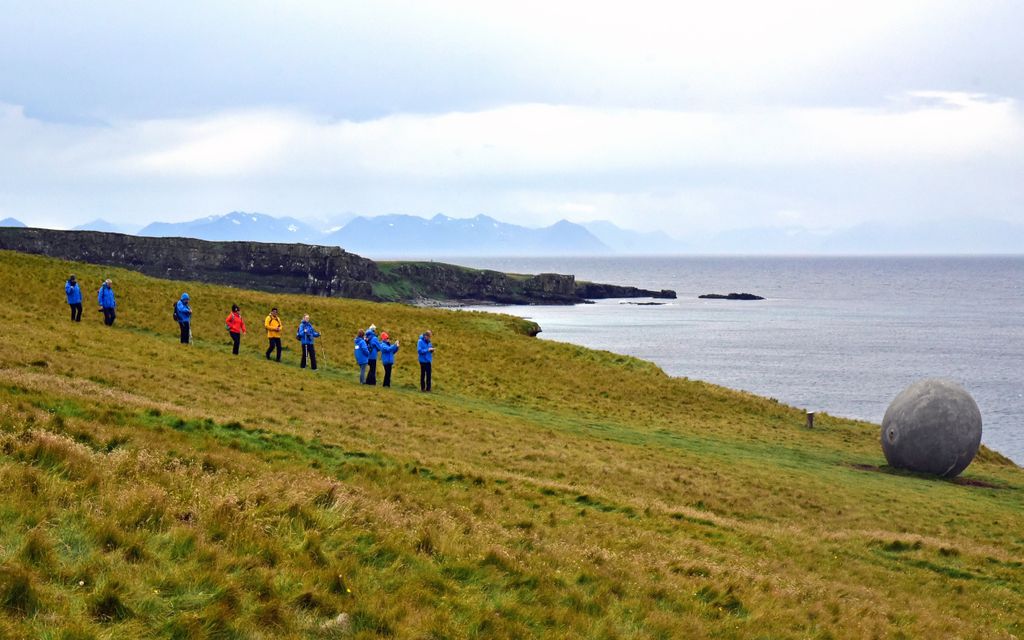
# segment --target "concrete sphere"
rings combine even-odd
[[[979,447],[982,433],[982,419],[977,404],[968,392],[955,383],[937,379],[925,379],[913,384],[900,393],[889,406],[882,421],[881,442],[889,466],[946,477],[954,477],[963,471],[973,459]]]

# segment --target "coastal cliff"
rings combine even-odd
[[[125,267],[156,277],[193,280],[273,292],[284,292],[385,301],[421,302],[426,300],[512,304],[573,304],[597,298],[628,297],[675,298],[673,291],[650,291],[634,287],[577,282],[572,275],[553,274],[519,275],[432,262],[376,262],[336,247],[313,245],[238,241],[218,242],[184,238],[145,237],[92,231],[65,231],[29,228],[0,228],[0,249],[37,254],[73,261]]]
[[[505,304],[572,304],[594,299],[651,297],[660,298],[675,298],[675,292],[668,290],[652,291],[634,287],[576,281],[575,276],[550,273],[533,275],[513,274],[489,270],[473,269],[449,264],[430,262],[379,262],[382,275],[380,281],[375,287],[383,298],[413,299],[418,297],[432,300],[477,301]]]
[[[295,244],[244,242],[216,242],[182,238],[143,237],[92,231],[63,231],[29,228],[2,228],[0,232],[0,248],[87,263],[126,267],[153,276],[173,279],[194,280],[274,292],[286,292],[368,299],[372,297],[372,282],[380,276],[374,262],[335,247]]]

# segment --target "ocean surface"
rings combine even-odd
[[[967,389],[977,401],[983,417],[983,443],[1024,465],[1024,256],[1007,257],[827,257],[457,258],[448,262],[520,273],[554,272],[575,274],[578,279],[677,291],[679,299],[655,306],[639,306],[612,299],[590,305],[481,307],[533,319],[543,328],[540,337],[631,355],[655,362],[670,375],[702,380],[775,398],[797,407],[880,423],[888,404],[904,387],[924,377],[950,378]],[[699,300],[700,293],[750,292],[768,298],[763,301]]]

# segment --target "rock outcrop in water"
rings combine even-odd
[[[746,293],[731,293],[727,294],[704,294],[697,297],[703,299],[737,300],[764,300],[765,298],[754,294]]]
[[[626,298],[649,297],[663,299],[676,299],[676,291],[665,289],[658,291],[652,291],[630,286],[624,286],[585,282],[581,282],[576,284],[576,292],[578,296],[587,299]]]
[[[492,302],[506,304],[573,304],[596,298],[625,297],[675,297],[674,291],[649,291],[632,287],[576,282],[575,276],[556,274],[519,275],[431,262],[375,262],[335,247],[299,244],[244,242],[215,242],[184,238],[145,237],[90,231],[64,231],[28,228],[1,228],[0,248],[81,262],[126,267],[152,276],[208,282],[261,290],[394,301]]]

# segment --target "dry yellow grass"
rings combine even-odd
[[[693,381],[672,379],[645,361],[525,337],[520,320],[492,315],[262,293],[158,280],[123,271],[0,252],[5,315],[0,368],[0,635],[52,638],[199,637],[600,638],[1012,638],[1024,631],[1024,520],[1022,471],[990,451],[968,469],[967,478],[990,486],[971,486],[859,468],[883,464],[875,426],[824,416],[816,430],[806,432],[800,412],[769,400]],[[402,339],[393,390],[361,387],[349,349],[353,332],[372,321]],[[90,292],[102,277],[112,276],[119,303],[118,322],[108,329],[88,306],[81,325],[67,321],[60,283],[72,269]],[[298,370],[294,324],[307,311],[323,334],[324,371]],[[435,394],[419,394],[413,341],[426,327],[436,331]],[[266,362],[260,324],[270,305],[280,306],[285,322],[285,363]],[[196,308],[195,345],[179,346],[169,304],[187,289]],[[251,330],[234,358],[222,323],[232,302],[239,304]]]

